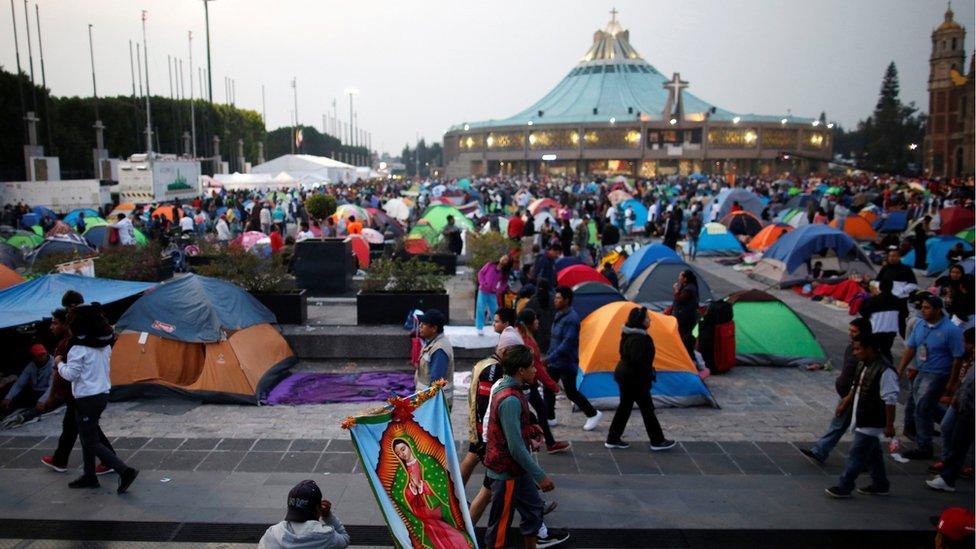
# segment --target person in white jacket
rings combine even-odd
[[[343,525],[332,511],[330,502],[322,497],[321,490],[313,480],[303,480],[290,490],[288,495],[287,512],[284,520],[268,528],[258,544],[258,549],[344,549],[350,544],[350,537]]]
[[[216,224],[215,228],[218,242],[225,244],[231,240],[231,232],[227,221],[226,214],[221,214]]]

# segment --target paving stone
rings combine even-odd
[[[283,456],[283,452],[265,452],[248,452],[235,469],[235,471],[246,472],[266,472],[275,471]]]
[[[736,456],[739,455],[754,455],[763,453],[761,449],[754,443],[750,441],[724,441],[719,443],[720,445],[727,454]]]
[[[579,475],[579,468],[577,467],[575,458],[571,452],[564,452],[556,454],[539,454],[539,463],[548,474],[558,474]]]
[[[234,470],[244,457],[245,452],[241,451],[214,451],[209,453],[197,467],[196,471],[223,471],[228,472]]]
[[[41,442],[47,437],[43,436],[15,436],[3,447],[8,448],[14,448],[27,449],[32,448]]]
[[[635,475],[639,474],[650,475],[661,475],[662,471],[658,464],[647,451],[635,450],[634,446],[630,449],[624,450],[616,450],[610,453],[616,465],[621,475]],[[608,464],[608,470],[611,470]]]
[[[788,442],[756,442],[757,446],[766,454],[771,456],[776,455],[800,455],[797,448]]]
[[[144,470],[149,470],[160,469],[161,463],[169,457],[172,452],[167,450],[139,450],[130,457],[124,458],[126,464],[137,469]]]
[[[39,460],[45,455],[49,455],[47,450],[24,450],[20,455],[12,459],[5,464],[3,468],[12,469],[25,469],[23,468],[34,469],[39,467],[43,467]]]
[[[7,435],[3,435],[5,436],[0,436],[0,448],[1,448],[6,444],[16,437],[11,436]]]
[[[218,450],[249,451],[255,442],[255,439],[224,438],[218,445],[216,449]]]
[[[287,452],[283,457],[275,469],[275,471],[284,472],[313,472],[321,454],[314,452]]]
[[[813,463],[809,458],[800,454],[795,455],[787,454],[774,454],[769,456],[772,461],[785,473],[789,475],[826,475],[826,471],[817,464]]]
[[[329,452],[353,452],[354,448],[351,439],[332,439],[326,449]]]
[[[215,449],[219,443],[221,439],[217,438],[190,438],[185,440],[179,448],[181,450],[209,451]]]
[[[149,441],[149,437],[134,437],[122,436],[112,441],[113,447],[117,450],[137,450],[141,448]]]
[[[292,441],[289,451],[294,452],[321,452],[325,450],[329,443],[329,439],[300,439]]]
[[[784,475],[783,471],[779,469],[771,459],[763,454],[735,454],[732,458],[745,475]]]
[[[170,453],[162,462],[159,468],[164,470],[183,471],[193,471],[205,459],[210,452],[202,451],[178,450]]]
[[[739,475],[743,474],[734,461],[728,455],[704,454],[692,454],[691,457],[704,475],[723,475],[734,474]]]
[[[696,441],[685,441],[680,444],[688,454],[723,454],[723,448],[718,444],[714,442]]]
[[[143,447],[143,449],[168,450],[174,450],[180,447],[184,440],[181,438],[164,438],[154,438],[148,441]]]
[[[22,454],[27,450],[19,448],[0,448],[0,466],[4,466]]]
[[[287,451],[292,442],[291,440],[283,439],[258,439],[251,449],[253,451]]]
[[[611,454],[611,450],[604,448],[603,443],[581,442],[579,443],[573,443],[572,451],[581,475],[604,474],[611,474],[615,475],[620,473],[614,460]]]
[[[358,462],[358,459],[354,453],[325,452],[321,456],[313,472],[346,473],[351,473]]]
[[[663,475],[701,475],[702,473],[700,469],[694,461],[689,455],[673,454],[667,454],[663,452],[652,454],[653,461],[658,465]]]

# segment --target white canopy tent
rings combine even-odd
[[[265,173],[256,174],[252,173],[215,174],[214,176],[202,176],[202,183],[204,188],[222,188],[229,191],[240,190],[280,190],[298,187],[301,183],[286,172],[281,172],[276,175]]]
[[[285,172],[301,184],[306,185],[317,183],[353,182],[357,179],[357,167],[327,157],[299,154],[294,155],[288,154],[268,161],[251,168],[251,174],[268,174],[272,176]]]

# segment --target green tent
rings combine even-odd
[[[412,227],[407,236],[407,238],[421,238],[427,241],[432,246],[437,244],[441,236],[441,233],[428,224],[422,224]]]
[[[735,325],[736,361],[737,365],[766,366],[804,366],[814,364],[822,364],[827,360],[826,353],[808,326],[796,313],[780,300],[765,292],[757,290],[746,290],[731,294],[725,300],[733,305],[733,317]]]
[[[972,227],[963,230],[956,234],[957,237],[962,239],[968,242],[972,242],[976,241],[976,227]]]
[[[5,240],[1,239],[0,240],[8,244],[17,248],[31,250],[44,242],[44,238],[30,231],[17,230]]]
[[[590,220],[587,226],[588,227],[589,239],[588,241],[590,245],[599,247],[600,241],[598,235],[596,224],[594,221]]]
[[[474,230],[474,223],[460,211],[456,207],[444,204],[437,204],[428,208],[421,217],[422,220],[426,220],[439,234],[447,225],[447,216],[453,216],[455,221],[455,225],[464,230]]]
[[[42,237],[44,236],[44,233],[42,228],[38,225],[33,225],[32,227],[31,225],[31,230],[36,234]]]

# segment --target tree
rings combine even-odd
[[[418,166],[420,176],[425,177],[429,176],[432,168],[442,165],[443,154],[441,143],[435,143],[428,145],[422,138],[412,150],[409,144],[405,145],[401,153],[401,158],[406,168],[407,175],[412,177],[418,175]]]
[[[900,89],[896,65],[892,61],[886,69],[876,107],[872,115],[858,124],[858,131],[863,133],[863,151],[858,160],[858,166],[869,170],[895,174],[906,174],[909,170],[909,165],[914,161],[915,152],[909,145],[921,143],[924,134],[925,120],[924,115],[919,113],[914,103],[902,104],[899,98]]]

